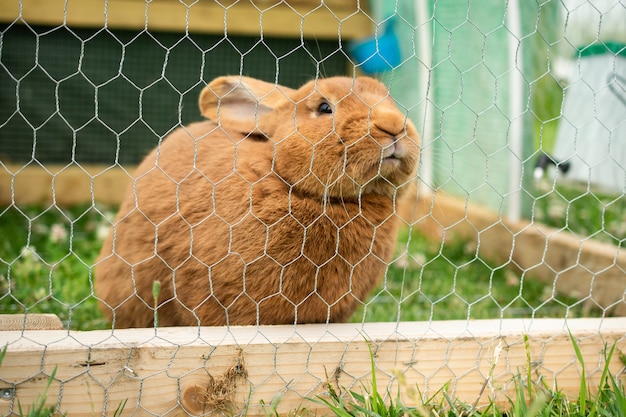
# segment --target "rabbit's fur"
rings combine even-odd
[[[161,281],[158,303],[158,325],[228,325],[333,322],[345,321],[380,280],[392,258],[398,225],[395,206],[398,197],[415,177],[419,153],[417,133],[412,123],[398,110],[383,84],[369,77],[316,79],[295,90],[241,76],[215,78],[201,93],[200,108],[207,120],[176,130],[145,158],[138,168],[96,265],[96,291],[104,313],[117,328],[153,326],[154,316],[153,281]]]

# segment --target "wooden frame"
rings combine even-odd
[[[238,413],[245,410],[248,415],[264,415],[263,405],[280,398],[276,411],[283,414],[302,408],[320,412],[324,407],[307,399],[326,393],[329,381],[338,390],[352,389],[358,392],[372,381],[368,342],[373,349],[379,390],[395,392],[400,388],[404,399],[410,404],[417,388],[426,396],[432,396],[447,383],[449,395],[471,404],[485,405],[492,401],[505,406],[514,395],[514,380],[529,376],[576,398],[580,385],[581,365],[577,359],[570,335],[574,338],[583,357],[586,380],[590,387],[597,386],[605,364],[603,352],[615,342],[619,350],[626,351],[626,318],[580,319],[494,320],[409,323],[388,323],[242,327],[159,328],[80,332],[61,330],[0,332],[0,344],[9,346],[2,366],[0,412],[4,415],[16,410],[18,400],[23,407],[32,404],[43,391],[54,369],[57,373],[48,392],[47,404],[57,406],[59,412],[74,416],[89,416],[106,411],[110,416],[117,406],[126,401],[123,415],[147,415],[214,414],[211,410]],[[616,377],[625,368],[615,354],[608,366]],[[402,376],[404,383],[392,380],[393,374]]]
[[[53,202],[60,206],[66,206],[96,202],[107,204],[116,205],[121,202],[132,176],[133,168],[112,167],[97,165],[49,165],[45,166],[35,163],[22,165],[18,164],[4,164],[0,163],[0,205],[4,206],[14,203],[19,205],[38,204],[49,204]]]
[[[23,0],[19,2],[9,2],[0,8],[0,22],[26,21],[30,24],[54,26],[65,24],[71,27],[87,27],[121,29],[146,29],[150,30],[207,33],[248,35],[258,37],[261,32],[264,36],[309,37],[320,39],[335,39],[339,36],[344,39],[360,38],[370,36],[373,29],[373,22],[363,11],[355,0],[326,0],[322,6],[319,1],[299,0],[284,2],[276,0],[228,0],[219,2],[204,0],[197,2],[188,2],[191,6],[187,7],[183,2],[176,0],[159,0],[148,3],[142,0],[82,0],[78,1],[52,0]]]

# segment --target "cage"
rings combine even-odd
[[[625,349],[626,263],[623,191],[606,196],[592,189],[564,189],[558,180],[530,178],[536,156],[552,152],[557,122],[574,119],[560,103],[562,89],[552,65],[562,45],[590,47],[563,30],[564,2],[472,1],[230,0],[226,1],[19,0],[0,6],[0,256],[0,346],[8,346],[0,355],[0,411],[9,415],[39,400],[56,412],[77,415],[273,415],[324,410],[332,390],[343,398],[376,380],[384,397],[415,401],[443,397],[468,405],[464,410],[507,407],[516,393],[579,394],[582,385],[606,387],[625,371],[617,351]],[[348,47],[367,39],[374,44],[368,53],[385,61],[371,72],[389,88],[398,108],[416,124],[422,138],[420,171],[406,200],[395,200],[391,217],[402,225],[399,237],[388,259],[369,252],[384,270],[379,283],[347,323],[293,323],[281,325],[162,327],[163,307],[177,298],[161,299],[160,286],[155,284],[145,304],[154,314],[153,327],[121,330],[98,313],[94,271],[102,241],[115,226],[114,214],[128,187],[131,196],[141,178],[134,177],[134,168],[150,149],[160,146],[173,129],[201,118],[197,103],[200,90],[217,75],[251,76],[292,87],[339,73],[354,77],[369,69]],[[383,54],[381,38],[391,35],[399,56]],[[618,1],[600,13],[603,22],[625,9]],[[237,224],[231,224],[226,253],[231,256]],[[258,258],[277,255],[264,246]],[[322,264],[311,281],[323,280]],[[329,229],[339,237],[343,229],[334,224]],[[372,236],[385,230],[371,224]],[[156,243],[150,255],[162,256]],[[345,260],[339,248],[332,259]],[[349,290],[341,298],[359,298]]]

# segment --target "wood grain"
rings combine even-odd
[[[20,314],[0,314],[0,331],[11,331],[34,330],[59,330],[63,329],[63,325],[60,319],[55,314],[28,314],[24,315]]]
[[[133,329],[109,331],[18,331],[0,332],[0,344],[9,346],[1,371],[0,389],[16,389],[13,401],[0,401],[0,413],[5,414],[18,403],[31,404],[42,391],[54,369],[57,373],[48,395],[48,402],[69,415],[87,416],[104,409],[110,414],[122,401],[127,401],[123,415],[172,415],[246,411],[251,415],[263,415],[263,405],[280,396],[277,412],[284,413],[303,407],[322,413],[323,408],[309,399],[326,393],[328,379],[341,389],[359,390],[371,380],[368,340],[374,351],[379,389],[397,391],[398,383],[392,376],[401,375],[404,382],[400,387],[405,400],[410,403],[417,387],[427,397],[449,383],[448,393],[463,401],[484,404],[492,400],[506,405],[515,377],[527,375],[528,353],[531,357],[531,375],[535,379],[541,376],[550,387],[557,386],[566,394],[575,396],[578,392],[581,372],[569,335],[575,336],[583,356],[589,385],[596,384],[604,365],[603,354],[605,345],[616,342],[622,351],[626,349],[626,318],[559,320],[555,319],[460,321],[424,323],[389,323],[246,327]],[[616,375],[623,367],[615,356],[609,366]]]

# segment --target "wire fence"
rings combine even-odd
[[[626,5],[623,1],[471,2],[438,1],[354,2],[347,1],[187,2],[80,2],[67,0],[40,7],[33,1],[4,2],[0,16],[0,313],[26,317],[48,312],[59,316],[69,341],[75,330],[100,330],[114,338],[126,327],[192,326],[206,338],[199,326],[291,324],[291,335],[300,338],[309,323],[322,323],[324,337],[345,341],[333,322],[351,322],[366,333],[373,322],[395,322],[398,338],[409,322],[420,321],[429,332],[445,334],[443,320],[461,320],[468,332],[474,319],[490,319],[496,334],[506,319],[609,317],[626,314],[626,30]],[[311,381],[309,358],[303,374],[287,378],[276,362],[263,381],[277,378],[284,386],[312,384],[304,396],[324,387],[323,380]],[[232,383],[255,386],[240,365],[223,365]],[[480,358],[468,358],[476,364],[463,371],[441,364],[456,383],[479,368]],[[175,351],[164,350],[172,377],[181,381]],[[118,388],[114,382],[97,384],[104,401]],[[120,372],[146,383],[132,366],[120,366]],[[212,406],[233,401],[234,384]],[[140,401],[127,408],[159,414]],[[0,381],[18,390],[25,383],[0,377]],[[186,404],[179,386],[172,406]],[[61,387],[75,377],[56,375]],[[40,373],[49,359],[41,354]],[[56,405],[62,410],[62,388]],[[16,327],[25,332],[27,319]]]

